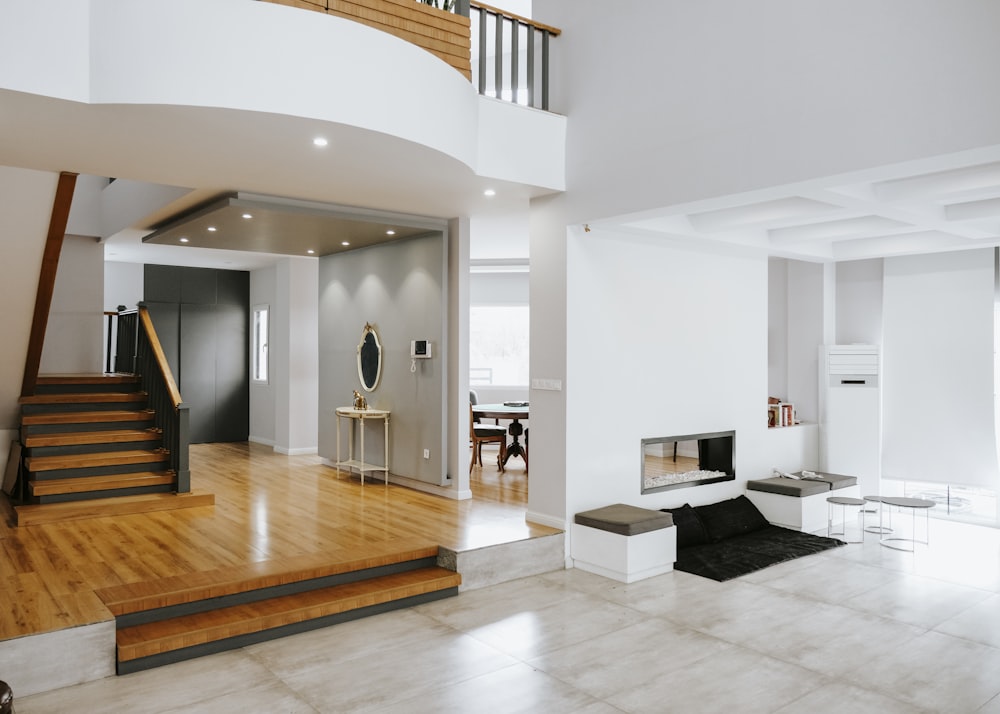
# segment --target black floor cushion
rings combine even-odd
[[[786,561],[845,545],[841,540],[818,536],[776,526],[769,525],[755,531],[712,543],[691,546],[678,549],[674,569],[719,581],[724,581]]]

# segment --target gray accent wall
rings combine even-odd
[[[361,390],[357,369],[357,349],[366,322],[376,327],[383,350],[383,365],[380,383],[374,391],[365,394],[370,407],[391,410],[389,465],[392,474],[444,486],[448,481],[446,464],[447,320],[446,239],[442,232],[435,233],[321,258],[319,262],[319,454],[331,462],[337,460],[336,408],[352,404],[353,390]],[[382,421],[370,421],[366,435],[366,458],[375,463],[383,463]],[[433,358],[416,361],[416,370],[411,372],[410,341],[419,339],[431,341]],[[347,459],[347,422],[341,430],[343,458]],[[423,459],[423,450],[428,449],[431,456]]]

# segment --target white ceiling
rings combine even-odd
[[[523,214],[531,198],[549,192],[538,187],[503,183],[474,175],[466,165],[410,142],[352,127],[293,117],[204,108],[88,105],[0,90],[0,165],[116,177],[197,189],[190,196],[202,198],[236,192],[360,207],[429,219],[484,215]],[[1000,245],[1000,146],[942,157],[675,206],[662,207],[597,223],[618,229],[688,241],[742,246],[771,255],[815,261],[837,261]],[[276,259],[267,253],[140,243],[163,217],[191,209],[190,201],[179,201],[107,238],[108,260],[253,269]],[[311,142],[318,133],[329,137],[330,146],[318,150]],[[496,189],[497,196],[484,197],[486,188]]]
[[[670,236],[679,240],[721,242],[764,251],[770,255],[814,261],[843,261],[918,253],[928,253],[1000,245],[1000,153],[992,149],[891,167],[883,167],[851,175],[826,178],[734,196],[656,210],[603,222],[629,230]]]

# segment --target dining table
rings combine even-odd
[[[505,468],[508,460],[513,456],[519,456],[524,460],[526,473],[528,469],[528,450],[520,444],[520,437],[524,432],[524,428],[520,421],[529,419],[529,403],[525,401],[509,401],[501,403],[492,403],[472,405],[473,416],[480,418],[499,420],[511,420],[507,430],[511,437],[511,441],[506,448],[506,453],[501,465],[501,469]]]

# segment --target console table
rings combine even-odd
[[[390,410],[370,409],[356,409],[352,407],[340,407],[336,409],[337,423],[337,457],[336,466],[338,470],[342,467],[357,470],[360,474],[362,485],[364,485],[366,472],[373,471],[380,471],[384,472],[385,483],[388,484],[389,465],[389,424]],[[384,458],[382,466],[367,463],[365,457],[365,420],[382,419],[384,426]],[[341,457],[341,419],[348,419],[348,458],[343,461]],[[356,423],[360,430],[359,459],[354,459],[354,436]]]

